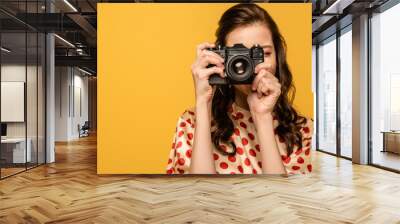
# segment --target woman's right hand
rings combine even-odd
[[[216,46],[213,44],[207,43],[203,43],[197,46],[197,57],[194,63],[192,64],[191,69],[195,87],[196,102],[208,103],[211,101],[214,91],[212,87],[209,83],[209,77],[214,74],[218,74],[222,77],[224,77],[224,59],[218,54],[211,51],[207,50],[207,48],[211,48]],[[209,64],[216,65],[208,68],[207,67]]]

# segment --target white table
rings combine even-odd
[[[8,138],[4,139],[1,139],[1,141],[2,147],[7,146],[5,147],[13,146],[13,158],[12,162],[15,163],[20,163],[31,162],[31,146],[32,142],[30,138],[26,138],[28,143],[25,152],[25,147],[26,141],[25,143],[25,138]]]

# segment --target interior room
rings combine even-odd
[[[45,63],[44,52],[45,36],[33,30],[26,30],[26,32],[18,32],[2,33],[1,38],[2,46],[8,46],[2,49],[1,66],[1,134],[2,138],[1,143],[1,172],[3,177],[24,171],[45,163],[45,116],[44,112],[45,108],[45,77],[43,68]]]
[[[242,1],[212,0],[194,1],[200,4],[249,3],[294,4],[309,4],[312,12],[312,63],[311,86],[313,97],[312,170],[311,174],[286,176],[265,174],[257,175],[218,175],[200,174],[178,175],[121,173],[117,174],[98,174],[98,143],[105,117],[97,117],[101,94],[106,88],[98,89],[99,80],[105,76],[98,69],[98,52],[103,46],[98,40],[98,32],[102,24],[98,23],[98,8],[100,4],[116,5],[121,4],[193,4],[188,1],[170,0],[0,0],[0,115],[1,133],[0,156],[0,223],[254,223],[400,223],[400,173],[400,100],[400,65],[398,61],[400,32],[397,27],[400,20],[400,2],[396,0],[296,0],[290,1],[272,0]],[[136,113],[132,112],[132,117],[121,118],[114,114],[115,120],[134,119]],[[138,139],[117,139],[121,144]],[[129,98],[122,98],[123,102],[131,103]],[[133,150],[128,147],[113,150]],[[134,93],[136,82],[130,90]],[[111,85],[111,89],[120,87]]]

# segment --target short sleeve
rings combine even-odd
[[[306,118],[306,123],[302,125],[300,131],[302,135],[302,147],[298,147],[294,150],[290,156],[282,158],[285,167],[288,174],[306,174],[312,172],[312,161],[311,154],[312,156],[311,149],[312,144],[313,126],[313,119]]]
[[[172,145],[169,154],[168,162],[166,170],[166,174],[188,174],[189,172],[194,134],[194,126],[195,118],[193,110],[186,110],[179,118],[176,126],[176,130],[173,139]]]

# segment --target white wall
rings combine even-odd
[[[78,129],[77,128],[78,124],[83,125],[85,121],[88,121],[88,77],[86,76],[84,77],[80,75],[83,73],[78,73],[78,75],[76,75],[76,71],[75,69],[74,82],[75,90],[74,94],[75,104],[74,111],[75,109],[74,118],[73,120],[72,118],[72,130],[71,134],[75,138],[79,137]],[[78,95],[80,95],[80,98],[78,98]],[[78,110],[81,109],[81,112]],[[80,101],[80,105],[79,103],[78,101]],[[80,91],[80,93],[77,92]],[[77,108],[80,107],[82,108]]]
[[[7,82],[1,81],[1,109],[2,107],[1,114],[1,122],[24,122],[25,120],[24,116],[25,88],[25,82]]]
[[[36,67],[32,66],[25,67],[25,65],[11,64],[1,65],[1,81],[8,82],[14,81],[23,82],[27,83],[25,79],[26,73],[26,68],[30,87],[31,86],[36,86],[36,81],[32,76],[36,76]],[[25,122],[7,122],[7,137],[25,137]],[[28,107],[31,106],[36,108],[36,88],[27,88],[27,99]],[[28,113],[28,122],[36,122],[37,119],[36,114]],[[28,123],[28,129],[34,125]],[[29,105],[33,101],[35,105]],[[30,132],[32,131],[28,130],[28,137]],[[7,108],[1,108],[3,110]],[[34,128],[36,131],[36,126]]]
[[[68,141],[68,131],[69,127],[68,125],[69,109],[69,95],[68,97],[70,79],[69,68],[65,67],[56,67],[55,70],[55,141]]]
[[[39,163],[44,163],[44,153],[45,141],[44,136],[45,132],[44,127],[45,123],[44,116],[44,75],[40,66],[34,66],[22,64],[12,63],[14,64],[3,64],[1,67],[1,82],[22,82],[26,83],[26,107],[21,108],[24,113],[26,109],[27,120],[23,122],[5,122],[7,125],[7,138],[24,138],[26,134],[30,144],[32,158],[32,162],[36,162],[36,159],[39,158]],[[1,108],[1,110],[6,110],[10,108]],[[36,153],[40,153],[38,157]],[[8,96],[2,96],[3,98]]]
[[[56,67],[55,102],[55,141],[68,141],[79,138],[78,128],[78,124],[83,125],[88,119],[88,77],[78,70],[71,67]]]

